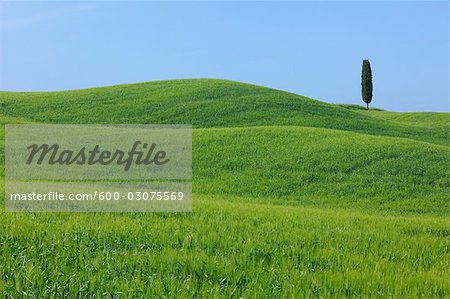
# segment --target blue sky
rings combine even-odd
[[[222,2],[99,2],[1,2],[0,90],[28,91],[73,89],[174,78],[220,78],[246,82],[286,90],[327,102],[363,104],[360,94],[360,75],[362,59],[369,58],[372,65],[374,88],[373,106],[396,111],[449,111],[449,2]]]

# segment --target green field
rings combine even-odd
[[[449,224],[450,158],[450,113],[401,113],[378,110],[365,111],[353,106],[328,104],[294,94],[258,86],[223,80],[193,79],[154,82],[61,92],[0,92],[0,177],[1,181],[0,236],[0,293],[12,298],[85,297],[196,297],[207,298],[398,297],[449,297],[450,228]],[[13,213],[4,211],[4,123],[72,123],[193,124],[193,213]]]

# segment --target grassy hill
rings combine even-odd
[[[193,123],[193,174],[194,212],[190,214],[148,213],[73,213],[7,213],[0,207],[0,292],[17,297],[77,297],[101,295],[132,297],[166,296],[171,297],[339,297],[347,296],[402,297],[445,297],[450,295],[448,257],[449,153],[450,113],[397,113],[385,111],[366,111],[328,104],[283,91],[225,80],[198,79],[162,81],[60,92],[0,92],[0,166],[4,165],[4,123]],[[5,180],[1,166],[0,181]],[[2,182],[0,200],[4,201]]]
[[[233,127],[279,125],[317,127],[335,129],[378,135],[402,137],[434,143],[448,145],[448,133],[430,126],[417,127],[402,123],[390,121],[334,105],[325,103],[287,92],[232,81],[209,79],[198,79],[196,80],[172,80],[80,90],[57,92],[20,92],[16,93],[6,92],[0,93],[1,104],[0,115],[12,117],[26,117],[32,121],[55,123],[187,123],[199,128],[210,127]],[[444,114],[443,121],[450,118],[448,114]]]
[[[316,128],[271,126],[267,127],[198,129],[194,134],[194,191],[199,193],[282,199],[310,205],[325,205],[335,207],[361,207],[407,212],[448,214],[448,194],[450,183],[448,175],[449,155],[448,147],[400,138],[368,135],[350,132]]]

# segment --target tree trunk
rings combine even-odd
[[[366,103],[367,107],[367,110],[369,110],[369,103]]]

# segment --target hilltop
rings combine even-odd
[[[437,116],[442,127],[433,126],[433,115],[429,125],[416,126],[387,117],[380,117],[382,112],[376,111],[365,112],[346,109],[337,105],[329,104],[291,93],[259,86],[225,80],[209,79],[183,79],[131,84],[80,90],[53,92],[0,92],[0,115],[4,117],[25,118],[34,122],[59,123],[180,123],[192,124],[196,128],[219,127],[229,127],[286,125],[325,128],[357,132],[366,134],[408,138],[438,144],[448,145],[448,134],[450,119],[450,113]]]

